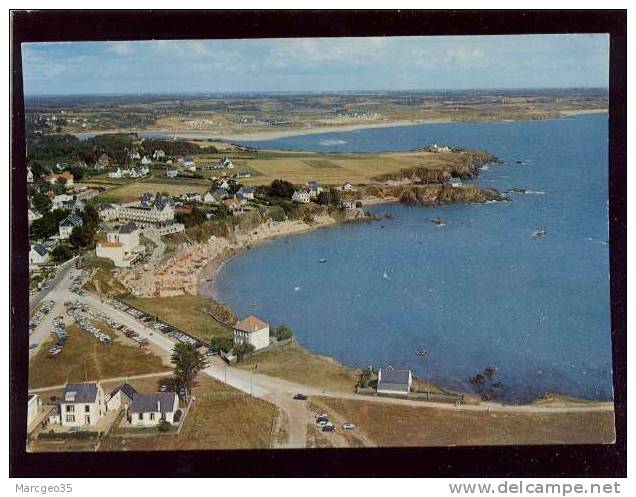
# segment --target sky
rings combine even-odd
[[[348,91],[533,88],[608,87],[609,36],[604,34],[562,35],[329,38],[234,40],[210,40],[29,43],[22,46],[25,95],[115,94]]]

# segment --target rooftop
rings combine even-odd
[[[91,403],[95,402],[97,395],[97,383],[68,383],[65,388],[64,394],[62,398],[64,403]]]
[[[134,395],[132,404],[129,408],[129,412],[135,413],[156,412],[164,413],[173,411],[176,395],[175,393],[161,392],[163,393],[157,393],[147,394],[137,393]]]
[[[251,315],[239,321],[234,325],[234,329],[250,333],[269,327],[268,323],[267,323],[256,317]]]

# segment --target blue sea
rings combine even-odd
[[[419,376],[451,388],[472,392],[468,378],[487,367],[496,367],[502,400],[524,402],[549,391],[592,399],[613,398],[610,330],[609,291],[607,114],[548,120],[505,123],[468,123],[434,124],[301,136],[246,144],[265,148],[298,149],[326,152],[400,151],[421,148],[432,143],[489,150],[504,162],[484,169],[476,183],[505,191],[514,186],[528,189],[526,194],[512,194],[513,201],[480,205],[452,205],[430,208],[391,204],[372,207],[376,214],[392,213],[393,218],[365,224],[352,224],[269,241],[233,257],[220,272],[216,297],[230,304],[239,315],[255,314],[274,324],[290,325],[300,344],[315,352],[333,357],[348,365],[409,367]],[[445,226],[437,226],[429,221],[438,216],[445,220]],[[534,239],[533,232],[545,228],[546,237]],[[430,352],[425,359],[414,353],[422,348]]]

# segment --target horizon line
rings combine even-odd
[[[393,93],[406,93],[459,92],[482,91],[525,91],[530,90],[534,91],[541,90],[600,90],[609,91],[609,86],[550,86],[538,87],[503,87],[459,88],[413,89],[382,89],[332,90],[291,90],[287,91],[275,90],[232,90],[224,91],[220,90],[208,91],[160,92],[138,93],[92,93],[44,94],[24,94],[24,98],[79,97],[117,97],[170,96],[192,96],[215,95],[249,95],[253,94],[270,95],[301,95],[324,94],[370,94]]]

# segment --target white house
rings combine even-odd
[[[195,163],[192,157],[189,156],[184,158],[183,163],[182,163],[184,168],[190,170],[190,171],[194,171],[196,170]]]
[[[35,244],[31,246],[29,253],[29,265],[37,265],[46,264],[49,260],[49,254],[47,248],[40,244]]]
[[[61,195],[56,195],[51,199],[52,203],[51,209],[53,210],[71,208],[75,198],[71,195],[65,194],[59,194]]]
[[[322,188],[319,182],[311,180],[307,182],[306,188],[309,192],[311,198],[315,198],[322,192]]]
[[[29,394],[28,399],[27,422],[27,429],[33,422],[37,418],[39,405],[40,403],[39,398],[37,394]]]
[[[116,267],[129,267],[137,259],[138,255],[143,249],[140,245],[139,237],[140,231],[134,223],[130,222],[120,227],[120,229],[107,232],[107,242],[97,242],[95,252],[97,257],[103,257],[112,260]]]
[[[163,392],[149,394],[135,393],[132,403],[128,409],[128,422],[134,426],[147,427],[157,426],[163,419],[171,424],[178,421],[179,401],[178,396],[174,393]]]
[[[141,160],[141,164],[144,165],[148,165],[152,163],[151,159],[144,155],[142,159]]]
[[[104,400],[104,393],[99,383],[68,383],[65,388],[64,394],[60,403],[60,421],[63,427],[73,427],[94,426],[106,411]]]
[[[408,395],[412,384],[412,374],[410,370],[396,369],[390,365],[385,368],[380,368],[378,374],[377,393],[381,393],[395,395]]]
[[[454,188],[461,187],[462,185],[461,179],[459,178],[451,177],[448,181],[448,185]]]
[[[99,205],[98,210],[99,217],[103,221],[109,222],[117,219],[118,215],[117,207],[111,204],[107,203],[102,203],[104,204]]]
[[[122,407],[126,409],[133,403],[133,399],[137,392],[132,386],[127,383],[125,383],[115,388],[108,396],[105,403],[107,411],[114,411],[118,410]]]
[[[203,202],[207,204],[217,204],[221,203],[228,193],[224,190],[218,189],[212,192],[208,191],[203,197]]]
[[[242,320],[238,321],[234,326],[234,344],[239,345],[243,343],[248,343],[254,346],[255,351],[269,346],[269,324],[252,315]]]
[[[177,177],[178,173],[177,169],[173,167],[168,167],[166,170],[166,176],[172,178]]]
[[[255,190],[254,187],[246,186],[241,188],[237,191],[237,196],[241,195],[242,196],[246,199],[253,200],[254,198],[254,194]]]
[[[109,171],[108,173],[108,177],[113,179],[122,178],[123,176],[121,169],[118,166],[117,169],[114,171]]]
[[[229,183],[224,179],[223,179],[218,182],[217,186],[219,189],[228,190],[229,190]]]
[[[346,182],[342,185],[341,190],[344,191],[355,191],[354,187],[353,186],[350,182]]]
[[[310,201],[310,195],[309,191],[304,189],[299,189],[301,190],[296,190],[293,194],[291,199],[296,202],[303,203],[309,203]]]
[[[153,154],[153,158],[156,160],[161,160],[159,159],[165,158],[165,153],[164,151],[160,149],[156,149]]]
[[[61,183],[67,188],[73,187],[74,183],[74,177],[69,171],[65,171],[59,174],[52,174],[45,177],[45,181],[49,182],[51,184],[57,184]]]
[[[142,176],[143,175],[139,172],[133,167],[131,169],[129,174],[131,178],[137,178]]]
[[[234,165],[230,159],[226,157],[226,158],[221,159],[218,164],[219,168],[224,169],[234,169]]]
[[[27,168],[27,183],[33,183],[34,179],[33,173],[32,172],[30,168]]]
[[[42,218],[43,216],[35,211],[31,209],[28,209],[28,223],[29,225],[34,221]]]
[[[134,160],[138,160],[140,157],[140,155],[138,151],[136,150],[131,150],[128,155],[130,159]]]
[[[202,198],[200,194],[196,192],[187,192],[183,194],[178,197],[185,202],[201,202]]]
[[[59,223],[59,235],[60,239],[68,239],[70,236],[73,229],[77,226],[83,225],[83,220],[79,215],[75,214],[71,214]]]

